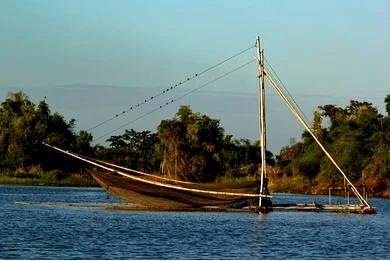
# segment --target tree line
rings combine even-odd
[[[313,112],[312,130],[331,154],[342,169],[355,184],[366,184],[371,194],[386,194],[390,197],[390,94],[384,98],[387,115],[383,115],[370,103],[351,100],[349,104],[343,108],[335,105],[327,105],[319,106],[317,110]],[[320,149],[309,133],[305,131],[302,135],[302,141],[290,146],[282,148],[277,158],[279,176],[287,178],[300,177],[301,183],[306,183],[313,189],[326,193],[329,185],[342,184],[342,177]]]
[[[189,106],[181,106],[173,119],[161,120],[156,133],[145,131],[125,130],[123,134],[107,138],[108,146],[92,145],[92,134],[86,131],[75,132],[75,119],[67,121],[58,113],[51,113],[48,105],[44,99],[35,106],[23,92],[9,93],[7,99],[0,105],[0,171],[2,176],[15,177],[45,178],[50,180],[63,179],[75,172],[82,173],[85,167],[83,163],[47,149],[42,143],[43,142],[87,156],[107,161],[131,168],[184,180],[202,182],[209,182],[219,179],[232,179],[246,177],[255,177],[260,156],[258,141],[254,143],[247,139],[234,139],[231,135],[227,135],[218,120],[193,112]],[[270,165],[275,165],[272,153],[267,152],[267,160]]]
[[[105,146],[92,144],[93,136],[88,132],[83,130],[76,133],[74,119],[67,121],[60,113],[52,113],[44,99],[35,106],[23,92],[9,93],[9,95],[0,107],[0,169],[1,177],[40,179],[55,181],[83,176],[83,180],[88,179],[83,163],[50,150],[42,145],[43,141],[64,149],[131,168],[182,180],[200,182],[210,182],[218,180],[246,178],[257,178],[260,161],[259,141],[252,142],[248,139],[236,139],[231,135],[225,133],[218,120],[191,110],[190,106],[181,105],[174,118],[162,120],[155,133],[148,131],[125,130],[122,134],[109,137]],[[351,180],[356,183],[366,182],[372,194],[389,191],[390,173],[390,95],[386,95],[385,102],[387,115],[382,115],[371,103],[352,100],[345,108],[334,105],[322,105],[313,113],[312,130],[325,146]],[[301,188],[310,189],[312,193],[321,192],[326,193],[329,185],[338,184],[343,179],[306,130],[300,142],[283,148],[275,158],[268,150],[266,159],[269,172],[271,190],[303,192]],[[280,186],[288,183],[288,189]],[[75,178],[74,183],[81,181]]]

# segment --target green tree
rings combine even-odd
[[[163,162],[164,172],[171,176],[175,176],[182,179],[197,181],[212,181],[218,176],[222,175],[223,167],[221,160],[221,153],[224,143],[224,131],[219,124],[219,120],[212,119],[206,115],[202,115],[192,112],[189,106],[181,106],[175,118],[171,120],[163,120],[158,127],[158,135],[164,151]]]
[[[21,92],[10,93],[5,101],[1,104],[0,113],[0,141],[3,145],[5,153],[5,158],[14,165],[13,167],[21,166],[31,164],[34,160],[35,153],[37,150],[37,145],[39,141],[39,134],[36,130],[40,131],[41,130],[35,110],[34,104],[30,102],[25,94]]]
[[[110,152],[112,155],[112,160],[119,164],[125,165],[131,168],[143,171],[154,172],[158,171],[159,167],[160,160],[158,156],[158,144],[159,140],[157,134],[153,133],[149,131],[144,131],[138,132],[133,129],[129,130],[125,130],[124,134],[116,136],[112,136],[106,141],[110,142]]]
[[[91,155],[93,150],[91,144],[93,138],[92,134],[86,131],[82,130],[76,135],[75,142],[75,151],[82,155],[89,156]]]
[[[68,149],[75,149],[76,137],[73,130],[75,121],[71,119],[68,123],[64,120],[63,116],[58,113],[51,114],[48,104],[43,99],[37,106],[30,101],[27,95],[21,92],[10,93],[5,101],[1,103],[0,110],[0,134],[1,154],[0,158],[2,161],[1,166],[13,169],[20,167],[25,167],[35,165],[43,165],[49,168],[59,163],[62,167],[66,166],[67,160],[61,160],[53,153],[47,153],[47,148],[42,145],[42,141]],[[85,143],[84,149],[87,148]]]
[[[225,135],[223,128],[220,125],[219,120],[213,119],[207,116],[192,112],[189,106],[181,106],[173,119],[161,121],[158,130],[158,134],[163,153],[163,168],[166,175],[192,181],[211,181],[223,176],[234,178],[246,176],[255,175],[260,162],[260,149],[258,141],[252,144],[249,139],[236,140],[230,135]],[[272,153],[267,151],[266,160],[268,164],[275,164]]]

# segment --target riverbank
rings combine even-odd
[[[47,171],[43,170],[40,166],[34,166],[27,169],[19,168],[15,171],[4,171],[0,172],[0,184],[9,185],[25,185],[48,186],[63,186],[86,187],[97,187],[99,186],[88,173],[81,171],[77,173],[69,173],[56,169]]]
[[[83,177],[72,176],[61,180],[56,180],[48,181],[43,179],[35,178],[24,178],[8,177],[0,176],[0,184],[5,185],[15,185],[38,186],[61,186],[84,187],[99,187],[99,185],[92,179],[90,179]]]
[[[329,184],[311,182],[306,179],[302,177],[296,176],[290,177],[273,177],[269,179],[268,189],[272,193],[289,193],[296,194],[319,195],[328,195],[329,191]],[[388,186],[382,190],[373,189],[373,187],[366,183],[368,196],[371,197],[390,198],[390,187]],[[342,182],[338,185],[342,187]],[[362,193],[360,189],[358,190]]]

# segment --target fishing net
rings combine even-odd
[[[259,204],[259,196],[270,206],[271,202],[269,195],[259,195],[259,181],[208,183],[195,183],[175,180],[130,169],[110,163],[85,157],[44,143],[47,146],[68,155],[88,163],[90,167],[90,172],[94,179],[109,193],[137,204],[152,208],[178,209],[182,208],[223,207],[230,208],[257,207]]]
[[[90,171],[94,179],[109,193],[134,203],[153,208],[164,208],[168,209],[183,208],[198,208],[212,206],[217,206],[233,208],[242,208],[246,206],[254,206],[258,204],[258,197],[259,183],[255,181],[231,183],[233,182],[211,183],[197,183],[183,182],[171,180],[152,175],[141,174],[131,171],[124,171],[128,176],[124,176],[114,172],[105,172],[94,169]]]

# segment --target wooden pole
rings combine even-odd
[[[257,35],[256,43],[258,63],[258,69],[259,73],[258,77],[259,99],[259,138],[261,150],[261,162],[260,185],[260,190],[259,195],[263,195],[266,189],[265,187],[266,185],[265,181],[266,177],[266,137],[265,114],[265,100],[264,77],[264,67],[263,50],[260,46],[260,39]],[[261,208],[263,207],[262,196],[259,199],[259,207]]]

